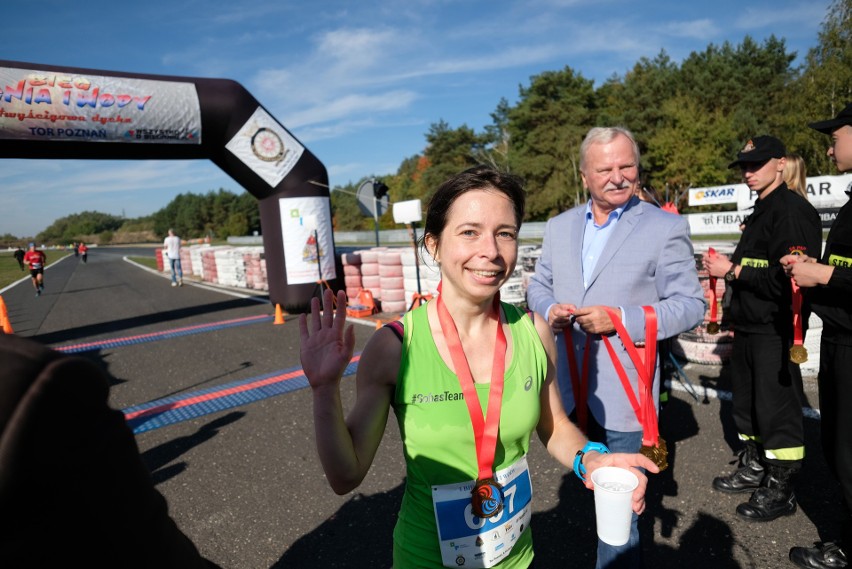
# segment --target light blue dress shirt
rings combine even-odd
[[[617,208],[610,213],[606,221],[600,225],[595,222],[591,207],[591,201],[586,203],[585,225],[582,248],[582,263],[584,288],[588,288],[588,282],[611,234],[614,230],[625,207]]]

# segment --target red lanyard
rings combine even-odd
[[[498,435],[504,379],[507,342],[500,318],[499,291],[494,297],[493,310],[497,320],[496,339],[487,412],[488,416],[484,417],[475,388],[472,376],[456,326],[443,301],[440,293],[437,298],[437,310],[442,331],[454,365],[455,371],[461,385],[470,416],[474,434],[479,473],[478,480],[492,479],[494,460]]]
[[[587,404],[590,343],[591,337],[587,334],[583,357],[582,378],[577,367],[577,360],[572,343],[573,341],[571,328],[566,328],[563,333],[571,379],[578,425],[581,430],[585,433],[587,432],[588,418],[588,411]]]
[[[710,313],[709,322],[713,324],[717,324],[717,294],[716,290],[717,282],[717,278],[711,275],[709,277],[710,305]],[[708,257],[712,259],[716,259],[717,254],[714,248],[710,247],[708,251]]]
[[[793,327],[793,344],[797,346],[802,346],[803,344],[802,306],[802,294],[800,288],[791,277],[792,297]]]
[[[653,398],[652,389],[656,365],[657,339],[657,318],[653,307],[643,306],[645,317],[645,328],[646,334],[644,362],[615,310],[608,307],[606,309],[626,350],[638,373],[638,382],[639,400],[635,395],[626,373],[607,336],[601,336],[635,413],[643,429],[643,445],[650,446],[656,446],[659,438],[656,410]]]

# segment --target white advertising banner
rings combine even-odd
[[[0,138],[26,140],[55,140],[85,142],[117,142],[201,145],[201,117],[198,96],[194,84],[119,77],[81,75],[70,73],[0,67]]]
[[[263,109],[259,107],[235,136],[226,144],[226,148],[273,188],[277,186],[295,166],[304,151],[304,147],[294,138],[270,115]]]
[[[288,284],[303,284],[336,278],[336,273],[329,197],[296,197],[279,199],[280,214],[286,278]]]
[[[688,222],[691,235],[739,234],[742,221],[753,211],[749,209],[744,211],[737,211],[691,214],[684,215]]]
[[[746,184],[732,184],[732,185],[701,188],[689,188],[689,206],[713,205],[731,203],[737,203],[738,196],[741,191],[748,191]]]

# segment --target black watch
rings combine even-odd
[[[730,270],[724,275],[724,280],[727,282],[732,282],[736,280],[737,278],[736,271],[737,265],[735,264],[733,265],[732,265]]]

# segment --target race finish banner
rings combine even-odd
[[[322,162],[237,81],[225,79],[167,76],[0,60],[0,159],[89,160],[209,160],[258,200],[271,302],[290,312],[308,311],[320,267],[314,262],[313,270],[293,271],[290,264],[305,265],[305,241],[285,257],[284,240],[290,245],[289,226],[281,222],[294,209],[280,198],[321,198],[325,204],[324,214],[316,216],[324,279],[332,279],[336,271],[331,217],[328,212],[329,190],[328,172]],[[338,288],[341,283],[333,282],[329,286]]]
[[[201,145],[201,114],[198,96],[194,84],[108,76],[56,73],[27,69],[0,67],[0,138],[27,140],[177,144]]]

